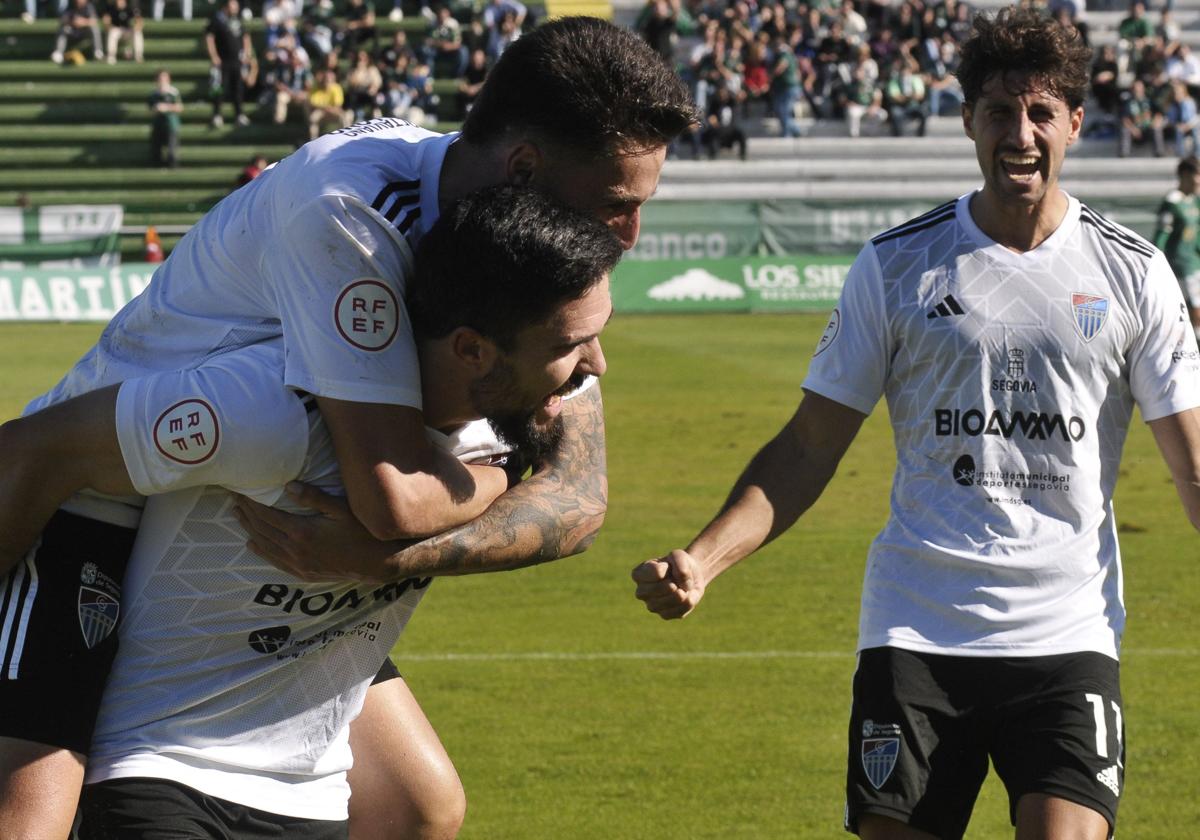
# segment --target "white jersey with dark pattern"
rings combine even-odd
[[[889,520],[870,548],[862,600],[858,649],[887,645],[925,652],[988,656],[1019,656],[1091,651],[1117,657],[1125,618],[1112,496],[1133,405],[1150,421],[1200,405],[1200,363],[1181,294],[1163,254],[1137,235],[1103,218],[1073,198],[1058,229],[1036,249],[1019,255],[993,242],[973,223],[968,194],[877,237],[860,252],[813,360],[803,387],[867,414],[886,395],[898,456]]]
[[[216,797],[277,814],[314,819],[347,818],[348,726],[361,708],[367,688],[432,580],[426,576],[383,585],[305,583],[272,567],[245,548],[246,534],[234,517],[232,489],[283,509],[296,510],[280,488],[295,479],[342,492],[332,444],[311,396],[301,397],[281,384],[282,350],[277,340],[222,354],[197,368],[138,377],[122,384],[117,400],[117,435],[135,487],[149,496],[125,577],[119,648],[105,692],[89,758],[87,782],[134,776],[171,779]],[[431,432],[435,443],[464,460],[488,459],[508,450],[476,422],[450,436]],[[273,420],[269,427],[257,421],[265,410]]]
[[[309,143],[221,201],[185,235],[142,293],[115,315],[95,346],[50,393],[33,402],[29,410],[147,373],[185,368],[217,353],[281,336],[286,348],[285,376],[288,386],[329,398],[420,407],[416,354],[403,298],[415,244],[438,218],[438,181],[444,156],[455,135],[441,136],[396,119],[379,119],[340,130]]]

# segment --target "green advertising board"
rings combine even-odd
[[[113,267],[47,269],[23,268],[0,268],[0,321],[107,321],[129,300],[141,292],[149,283],[157,264],[129,263]]]
[[[734,257],[719,259],[623,261],[615,271],[612,282],[614,306],[618,312],[756,312],[827,311],[835,305],[853,257],[848,255],[824,257]],[[134,263],[111,268],[57,269],[0,269],[0,321],[107,321],[118,309],[148,286],[156,264]]]
[[[778,256],[683,260],[625,261],[618,265],[612,280],[612,292],[615,311],[626,313],[651,312],[759,312],[828,311],[837,303],[853,255],[821,257]]]

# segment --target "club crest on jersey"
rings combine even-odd
[[[120,611],[119,600],[106,593],[88,586],[81,586],[78,595],[78,616],[82,635],[86,646],[90,649],[94,648],[108,637],[116,627]]]
[[[176,403],[159,415],[154,425],[153,434],[156,447],[161,454],[170,460],[187,465],[199,464],[211,458],[217,450],[220,439],[219,423],[214,409],[205,400],[194,398]]]
[[[1071,300],[1075,324],[1081,336],[1085,342],[1090,342],[1101,330],[1106,322],[1109,310],[1109,298],[1081,293],[1072,293]]]
[[[831,314],[829,321],[819,341],[816,349],[814,353],[814,357],[818,355],[828,348],[836,338],[840,330],[840,312],[836,307]]]
[[[336,301],[333,314],[336,327],[343,339],[356,348],[373,352],[382,350],[390,345],[398,332],[400,317],[398,301],[393,291],[380,280],[362,279],[348,285],[341,293]]]

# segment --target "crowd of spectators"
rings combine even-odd
[[[689,84],[706,123],[694,140],[697,150],[703,144],[698,135],[716,123],[739,130],[737,121],[756,112],[774,118],[784,136],[799,136],[804,120],[843,120],[848,134],[855,138],[864,130],[924,134],[930,116],[958,116],[963,96],[954,75],[961,45],[970,34],[974,8],[960,0],[648,0],[635,25],[655,50],[678,67]],[[1127,155],[1135,144],[1150,143],[1155,154],[1164,154],[1168,137],[1181,157],[1200,145],[1200,119],[1195,98],[1200,92],[1200,60],[1181,39],[1181,28],[1168,7],[1149,13],[1143,0],[1132,0],[1118,28],[1116,44],[1097,48],[1092,78],[1094,105],[1088,112],[1088,134],[1116,137],[1118,154]],[[1090,34],[1084,0],[1053,0],[1032,3],[1089,42]]]
[[[1092,71],[1092,87],[1098,113],[1089,130],[1094,135],[1116,135],[1119,156],[1128,156],[1135,145],[1149,144],[1157,157],[1165,154],[1165,139],[1172,138],[1177,157],[1200,152],[1200,119],[1195,98],[1200,92],[1200,61],[1181,39],[1181,30],[1168,7],[1150,14],[1142,0],[1133,0],[1118,27],[1118,40],[1115,46],[1105,46],[1098,51]]]
[[[517,0],[489,0],[477,7],[473,0],[450,0],[432,5],[429,0],[402,0],[422,19],[425,30],[417,45],[409,45],[407,29],[395,30],[389,39],[380,37],[373,0],[340,0],[340,9],[330,0],[253,0],[220,0],[203,33],[203,47],[211,68],[205,93],[212,106],[211,126],[222,127],[230,109],[236,125],[249,125],[248,102],[258,102],[261,121],[277,124],[292,122],[307,126],[309,137],[374,116],[400,117],[418,124],[465,117],[491,65],[531,22],[527,7]],[[64,0],[52,61],[84,60],[83,47],[91,48],[93,58],[116,62],[123,41],[127,58],[141,62],[144,54],[143,20],[139,0]],[[434,79],[456,80],[456,96],[443,105],[435,92]],[[263,34],[257,49],[249,35],[248,22],[261,17]],[[405,7],[394,0],[386,12],[390,20],[404,19]],[[33,20],[37,12],[38,0],[27,0],[26,20]],[[192,0],[181,0],[180,15],[190,17]],[[163,0],[154,0],[156,18],[162,14]],[[154,153],[155,162],[168,160],[166,153]],[[107,29],[107,50],[101,34],[102,28]]]
[[[756,112],[773,118],[783,136],[800,136],[806,122],[842,120],[851,138],[866,131],[924,135],[930,116],[957,116],[963,99],[954,72],[975,11],[963,0],[647,0],[635,25],[665,61],[673,63],[690,84],[703,120],[690,139],[694,155],[730,147],[745,155],[745,119]],[[305,124],[310,136],[371,116],[401,117],[418,123],[465,116],[493,62],[532,23],[520,0],[383,0],[388,19],[421,15],[425,31],[418,44],[410,45],[404,28],[381,40],[373,0],[301,0],[254,0],[253,10],[238,0],[222,0],[205,30],[205,45],[212,67],[208,90],[214,126],[222,125],[227,103],[237,124],[248,123],[244,102],[257,101],[262,121]],[[1096,48],[1086,133],[1113,138],[1121,157],[1140,144],[1163,156],[1171,140],[1177,155],[1200,152],[1200,59],[1181,39],[1181,28],[1168,6],[1151,13],[1143,0],[1131,0],[1113,43]],[[61,64],[68,47],[89,42],[95,58],[116,62],[122,43],[126,59],[143,60],[143,28],[139,0],[39,0],[60,7],[61,23],[52,58]],[[1091,34],[1083,0],[1050,0],[1043,10],[1087,41]],[[258,15],[266,32],[257,55],[244,24]],[[454,102],[440,103],[433,79],[456,79]],[[180,14],[189,18],[192,0],[180,0]],[[28,19],[37,13],[38,0],[26,0]],[[164,0],[154,0],[154,17],[162,17]]]
[[[648,0],[636,26],[665,60],[676,62],[690,85],[707,126],[726,118],[730,100],[741,117],[752,113],[755,107],[776,119],[783,136],[800,136],[802,117],[824,120],[844,119],[849,135],[858,136],[864,125],[887,126],[893,135],[924,134],[929,115],[958,113],[962,96],[953,72],[957,66],[959,46],[970,33],[971,8],[959,0],[799,0]]]
[[[295,119],[308,125],[310,136],[372,116],[400,117],[419,124],[434,121],[441,110],[448,118],[462,117],[470,106],[488,69],[508,44],[518,39],[527,20],[527,8],[516,0],[490,0],[477,11],[473,3],[441,3],[434,7],[421,0],[413,11],[424,18],[426,31],[417,48],[409,44],[406,29],[396,30],[390,39],[380,39],[372,0],[346,0],[340,15],[336,14],[332,0],[312,0],[303,8],[298,0],[266,0],[262,12],[266,32],[261,62],[248,57],[253,51],[249,43],[241,46],[241,87],[257,98],[268,118],[277,125]],[[434,88],[434,78],[458,80],[456,100],[442,107]],[[404,12],[398,1],[387,13],[391,20],[403,18]],[[208,30],[219,32],[227,25],[215,16]],[[230,89],[236,84],[223,70],[221,88]],[[214,120],[220,121],[219,105],[214,95]],[[214,91],[219,64],[214,60]]]

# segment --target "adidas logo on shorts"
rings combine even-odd
[[[1097,780],[1103,784],[1111,790],[1115,796],[1120,796],[1118,771],[1116,764],[1097,773],[1096,776]]]

